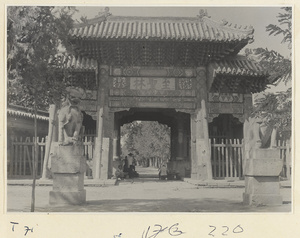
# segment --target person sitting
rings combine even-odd
[[[115,173],[115,179],[116,177],[115,185],[117,185],[119,180],[120,180],[124,179],[125,175],[124,177],[124,172],[122,170],[122,165],[119,165]]]

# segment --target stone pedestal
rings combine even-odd
[[[244,175],[245,173],[245,192],[243,195],[243,200],[244,204],[257,206],[262,205],[282,205],[282,198],[280,194],[280,190],[279,175],[282,169],[283,162],[280,160],[279,153],[277,149],[255,149],[252,158],[246,160]]]
[[[83,145],[78,145],[60,146],[56,144],[54,146],[53,154],[51,158],[51,168],[53,175],[53,191],[50,191],[50,197],[49,199],[50,205],[60,205],[65,204],[78,205],[86,202],[86,192],[84,189],[84,174],[86,170],[86,161],[83,155]]]

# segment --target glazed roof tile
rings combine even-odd
[[[33,119],[34,118],[34,114],[28,111],[28,109],[24,107],[12,105],[9,105],[7,109],[7,115],[9,116],[20,117]],[[37,118],[39,120],[49,121],[49,117],[47,116],[48,112],[38,111]]]
[[[210,41],[223,42],[238,41],[247,40],[250,44],[253,40],[253,28],[249,26],[244,27],[236,25],[230,24],[226,21],[218,22],[212,20],[206,16],[199,18],[173,18],[167,17],[163,18],[153,17],[118,17],[110,16],[105,21],[101,18],[94,20],[90,20],[88,24],[79,24],[72,29],[70,33],[74,38],[91,39],[149,39],[172,40]]]
[[[59,55],[55,57],[61,58],[60,59],[60,61],[65,62],[66,69],[67,68],[82,71],[94,71],[97,69],[98,65],[96,60],[85,57],[79,56],[76,57],[72,55]]]
[[[259,64],[252,60],[247,59],[245,56],[239,55],[238,56],[232,57],[216,62],[210,63],[210,67],[213,71],[214,75],[220,74],[235,75],[258,76],[268,76],[268,72],[262,68]],[[67,68],[70,68],[74,70],[85,71],[93,71],[97,70],[97,62],[96,60],[78,56],[79,57],[71,56],[61,56],[69,58],[67,62]]]
[[[222,60],[223,61],[215,62],[211,63],[210,66],[213,70],[213,74],[215,75],[220,74],[237,75],[258,76],[268,76],[268,72],[262,68],[259,64],[252,60],[247,59],[245,56],[238,55],[238,56]]]

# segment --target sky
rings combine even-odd
[[[246,26],[250,25],[254,27],[254,42],[246,46],[246,48],[256,48],[260,47],[267,48],[270,50],[275,50],[285,57],[290,57],[291,50],[288,49],[288,44],[281,44],[282,36],[269,36],[269,33],[265,31],[268,24],[278,24],[277,17],[278,13],[284,11],[277,7],[205,7],[198,6],[186,7],[145,7],[131,7],[127,6],[125,7],[109,7],[111,14],[115,16],[154,16],[162,17],[160,16],[173,17],[197,17],[200,9],[206,9],[212,20],[219,21],[225,19],[230,23]],[[75,15],[75,19],[80,19],[80,16],[85,16],[89,19],[94,18],[99,12],[103,11],[104,7],[94,6],[83,7],[77,6],[78,11]]]

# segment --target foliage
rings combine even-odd
[[[164,160],[168,160],[170,156],[170,129],[165,125],[160,124],[157,122],[144,121],[140,122],[134,121],[136,122],[129,123],[123,126],[122,136],[126,138],[122,150],[123,154],[132,153],[135,155],[138,160],[141,160],[149,158],[159,158]]]
[[[245,52],[246,55],[249,59],[257,61],[262,68],[268,70],[266,71],[270,74],[268,79],[270,84],[277,85],[282,82],[287,83],[291,81],[291,77],[292,67],[291,60],[283,57],[282,55],[275,51],[262,48],[257,48],[255,49],[246,49]]]
[[[269,33],[269,35],[275,35],[273,36],[279,35],[283,35],[282,43],[288,43],[288,47],[291,48],[292,42],[292,8],[290,7],[283,7],[284,13],[279,13],[277,17],[278,19],[279,25],[284,26],[286,27],[281,27],[277,25],[271,24],[270,24],[266,27],[266,31],[270,32]]]
[[[72,15],[76,9],[72,7],[63,7],[41,6],[36,7],[30,6],[11,6],[7,8],[8,23],[7,30],[7,55],[8,103],[16,104],[31,108],[35,105],[37,108],[44,109],[47,104],[58,101],[62,92],[64,92],[67,73],[62,70],[57,72],[58,67],[62,69],[66,62],[63,62],[56,57],[59,49],[71,50],[68,33],[73,24]]]
[[[291,125],[292,117],[291,110],[292,104],[291,95],[292,93],[291,88],[286,91],[282,92],[270,93],[266,93],[263,97],[256,100],[254,109],[253,113],[258,117],[263,118],[265,123],[270,125],[276,127],[281,136],[286,139],[289,139],[291,135]]]
[[[255,101],[253,112],[254,115],[263,119],[265,123],[270,125],[276,128],[284,138],[288,139],[291,135],[292,105],[292,89],[290,88],[286,91],[265,93]],[[261,67],[267,71],[269,75],[269,83],[276,86],[281,83],[287,84],[291,82],[292,76],[292,68],[291,59],[285,58],[276,51],[260,48],[255,49],[249,49],[245,50],[247,58],[257,61]],[[282,43],[287,43],[289,49],[291,48],[292,38],[292,8],[288,7],[281,8],[285,13],[279,13],[277,17],[280,26],[274,24],[270,24],[266,27],[266,31],[271,35],[283,35]]]
[[[67,72],[63,70],[64,66],[66,62],[62,62],[59,57],[56,57],[60,46],[66,49],[70,49],[69,45],[68,34],[73,22],[72,17],[75,8],[43,6],[36,7],[28,6],[12,6],[7,8],[7,63],[8,103],[20,105],[33,109],[34,113],[35,156],[33,156],[33,176],[31,206],[31,212],[34,212],[35,206],[35,193],[36,173],[38,149],[37,139],[37,108],[44,109],[49,102],[58,104],[61,98],[61,94],[65,92],[65,88],[68,77]]]

